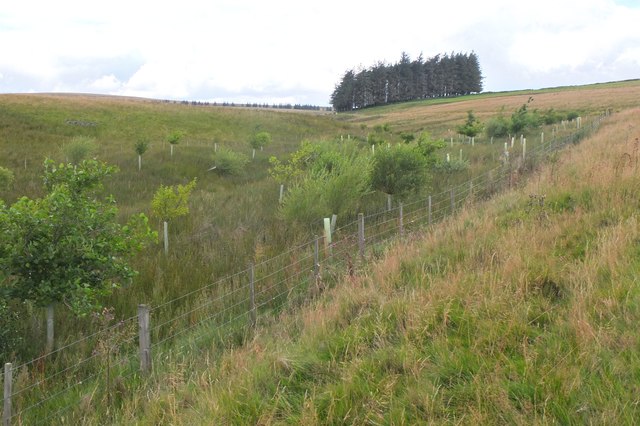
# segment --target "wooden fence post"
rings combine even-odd
[[[140,366],[142,373],[147,375],[151,370],[151,350],[150,327],[150,310],[148,305],[140,304],[138,308],[139,336]]]
[[[337,215],[336,214],[332,214],[331,221],[331,232],[332,234],[335,233],[337,219]]]
[[[49,304],[46,308],[46,352],[49,353],[53,351],[54,343],[54,309],[53,304]]]
[[[10,363],[6,363],[4,367],[4,392],[3,415],[3,426],[11,426],[12,408],[12,364]]]
[[[450,201],[451,213],[453,214],[455,210],[455,195],[453,187],[450,191]]]
[[[358,216],[358,238],[359,252],[360,256],[364,261],[365,255],[365,248],[364,225],[364,217],[363,213],[359,213]]]
[[[404,235],[404,230],[403,211],[403,204],[401,201],[399,204],[399,233],[402,238]]]
[[[249,273],[250,283],[249,287],[250,293],[250,322],[251,328],[255,328],[257,321],[257,316],[255,298],[255,277],[254,264],[252,263],[250,264]]]
[[[319,277],[319,238],[316,234],[315,236],[314,247],[314,264],[313,268],[314,272],[314,278],[317,280]]]

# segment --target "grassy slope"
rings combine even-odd
[[[555,168],[543,168],[525,187],[465,211],[437,228],[392,246],[375,266],[327,293],[307,309],[281,317],[271,325],[267,324],[246,345],[220,354],[206,352],[202,355],[178,354],[149,385],[147,393],[125,401],[115,420],[120,423],[223,424],[239,423],[280,424],[404,424],[452,422],[468,424],[507,423],[632,423],[640,414],[638,406],[640,360],[637,349],[640,343],[635,327],[640,317],[640,221],[640,153],[633,127],[640,113],[636,108],[617,114],[604,124],[597,135],[564,152]],[[530,195],[546,195],[544,206],[530,202]]]
[[[356,114],[334,117],[276,112],[198,108],[105,98],[42,96],[3,96],[0,100],[0,144],[3,149],[2,165],[11,166],[20,184],[15,193],[37,193],[39,169],[30,165],[41,161],[31,157],[57,154],[61,143],[78,132],[96,136],[101,146],[100,157],[121,166],[122,172],[111,188],[126,212],[146,208],[156,185],[180,182],[196,175],[201,179],[191,218],[176,226],[177,237],[187,236],[199,229],[214,229],[215,238],[223,240],[228,237],[221,229],[235,229],[273,217],[273,201],[264,194],[276,193],[276,185],[263,179],[266,168],[266,155],[283,153],[295,148],[302,137],[334,137],[340,133],[369,132],[361,124],[391,123],[392,127],[416,131],[433,126],[435,135],[446,136],[446,127],[463,120],[469,108],[487,116],[494,114],[505,104],[508,112],[528,99],[524,96],[506,96],[490,101],[481,97],[448,104],[425,106],[418,105],[403,112],[401,105]],[[264,328],[264,338],[257,338],[246,347],[225,352],[217,348],[199,348],[205,355],[188,352],[171,355],[157,372],[160,385],[150,384],[149,395],[160,400],[149,404],[140,394],[124,392],[119,422],[130,423],[134,417],[149,422],[200,423],[209,416],[247,421],[260,418],[268,423],[272,412],[278,418],[286,417],[293,423],[307,415],[350,420],[345,411],[362,403],[347,387],[340,389],[342,378],[364,381],[353,362],[365,359],[355,356],[365,351],[359,345],[377,347],[376,336],[394,342],[405,333],[394,332],[396,337],[384,337],[378,327],[394,328],[378,315],[382,312],[367,311],[367,307],[386,307],[386,315],[393,314],[396,304],[402,315],[417,316],[410,296],[397,297],[404,291],[401,282],[415,283],[409,286],[416,295],[422,275],[432,285],[433,277],[426,278],[424,270],[437,272],[446,264],[454,266],[470,255],[447,234],[438,234],[446,237],[437,248],[439,255],[424,266],[417,260],[404,262],[421,264],[416,272],[406,266],[401,267],[391,291],[377,291],[389,286],[366,278],[328,295],[315,309],[301,315],[278,319],[290,327]],[[224,262],[216,251],[205,245],[191,248],[186,258],[177,253],[167,262],[162,256],[146,255],[136,292],[127,298],[133,310],[142,295],[162,296],[160,300],[185,292],[185,275],[195,287],[210,279],[213,262]],[[213,140],[240,149],[247,146],[244,141],[259,124],[279,139],[257,163],[245,179],[231,181],[199,174],[207,162]],[[636,101],[640,85],[631,83],[622,90],[616,87],[595,89],[571,96],[561,91],[548,98],[542,93],[535,95],[540,108],[550,107],[600,111],[605,107],[622,110]],[[175,163],[169,163],[168,148],[162,146],[164,135],[175,128],[186,130],[188,137],[177,149]],[[229,257],[239,259],[251,252],[257,230],[250,228],[245,239],[231,239]],[[143,158],[143,179],[139,178],[132,144],[141,135],[149,136],[154,146]],[[320,408],[307,412],[300,412],[305,392],[325,396],[314,402]],[[76,128],[63,123],[67,119],[95,120],[100,124],[97,129]],[[490,214],[505,216],[503,229],[512,229],[507,224],[521,222],[517,214],[497,211]],[[387,344],[387,351],[401,361],[414,359]],[[250,358],[246,365],[251,374],[245,375],[236,354],[243,354]],[[441,303],[441,318],[448,325],[451,310]],[[97,410],[87,403],[87,421],[104,422],[91,416]],[[251,202],[257,198],[260,206],[271,206],[271,213],[264,213]],[[268,404],[273,396],[292,409]],[[263,392],[251,393],[241,387],[255,385]],[[200,399],[197,395],[203,387],[212,396]],[[416,401],[399,399],[398,404],[410,406]],[[25,157],[29,159],[28,170],[20,171]],[[425,362],[422,352],[415,352],[417,362]],[[374,394],[376,384],[374,380],[367,385]],[[406,379],[397,386],[411,389]],[[178,370],[172,370],[170,361],[178,362]],[[418,381],[415,386],[424,387],[426,382]],[[286,385],[293,393],[279,389]],[[410,246],[420,254],[420,246]],[[438,390],[434,395],[444,398]]]
[[[138,303],[160,304],[237,270],[239,265],[245,266],[251,258],[257,241],[276,232],[278,184],[267,177],[268,159],[272,154],[281,157],[297,148],[301,140],[308,138],[315,140],[334,138],[351,126],[332,120],[328,114],[287,111],[213,107],[195,107],[134,99],[79,95],[0,95],[0,166],[7,167],[15,173],[15,184],[10,191],[0,191],[0,197],[10,204],[19,196],[39,197],[42,190],[42,163],[46,155],[62,162],[61,146],[77,134],[96,138],[97,158],[120,167],[120,172],[106,183],[106,192],[114,195],[123,217],[142,211],[148,215],[155,230],[161,231],[161,224],[150,213],[151,198],[159,186],[185,183],[194,178],[199,180],[192,198],[190,215],[170,224],[171,251],[168,260],[162,253],[160,244],[152,246],[135,260],[135,267],[140,273],[131,287],[118,291],[106,305],[115,307],[118,318],[133,316]],[[251,150],[248,141],[257,128],[272,133],[273,142],[251,162],[244,177],[225,178],[206,170],[211,167],[214,143],[242,152],[250,158]],[[76,321],[65,309],[58,309],[57,316],[59,344],[75,340],[89,325],[85,322]],[[145,137],[152,145],[142,158],[142,172],[138,171],[137,157],[133,149],[135,142]],[[171,158],[166,136],[176,129],[186,134]],[[42,329],[26,331],[32,333],[27,342],[36,354],[42,348],[31,343],[41,341]],[[95,126],[71,126],[66,120],[93,122]],[[273,237],[270,241],[277,247],[282,243]]]

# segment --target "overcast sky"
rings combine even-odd
[[[176,1],[116,0],[93,2],[86,0],[6,0],[0,6],[0,93],[43,92],[75,92],[138,96],[163,99],[328,105],[330,94],[346,69],[371,66],[378,61],[396,62],[404,50],[414,59],[421,53],[426,58],[445,52],[477,52],[484,77],[485,92],[580,84],[640,78],[640,0],[541,0],[520,2],[515,0],[375,1],[326,0],[309,2],[300,0],[186,0]]]

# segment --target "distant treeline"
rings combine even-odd
[[[477,55],[473,52],[469,54],[455,53],[437,55],[426,60],[421,55],[412,61],[407,53],[403,52],[400,61],[394,64],[380,62],[369,68],[357,71],[351,70],[346,71],[342,79],[337,85],[331,97],[331,102],[335,111],[345,111],[384,104],[421,99],[456,96],[482,92],[482,76]]]
[[[200,106],[212,106],[233,107],[256,108],[286,109],[325,111],[330,109],[330,107],[304,104],[278,104],[256,103],[247,103],[225,102],[190,101],[182,100],[183,101],[164,100],[165,103],[178,103],[183,105]]]

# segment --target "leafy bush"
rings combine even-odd
[[[504,137],[508,135],[511,126],[509,120],[501,114],[494,118],[488,120],[485,127],[485,132],[488,137]]]
[[[241,153],[225,148],[221,148],[213,156],[215,171],[218,175],[241,176],[245,173],[245,168],[249,161],[248,157]]]
[[[262,148],[270,143],[272,139],[271,134],[265,131],[262,131],[255,134],[250,141],[250,144],[253,149],[262,149]]]
[[[418,140],[417,147],[417,151],[421,153],[425,157],[427,165],[432,166],[438,162],[436,155],[435,155],[438,150],[446,146],[446,143],[442,140],[433,140],[428,132],[423,132],[420,136]]]
[[[191,193],[195,187],[196,183],[196,178],[186,185],[168,186],[161,185],[154,195],[152,202],[152,209],[155,215],[167,222],[174,218],[185,215],[189,213],[188,201]]]
[[[457,127],[457,132],[468,137],[474,137],[481,132],[484,126],[475,116],[471,110],[466,113],[468,114],[466,122],[464,124]]]
[[[386,143],[386,140],[381,136],[377,133],[369,133],[367,136],[367,142],[371,145],[382,145]]]
[[[144,215],[132,216],[127,225],[122,225],[116,220],[118,212],[112,197],[99,197],[97,191],[103,178],[116,170],[94,160],[84,161],[78,166],[66,165],[54,166],[50,159],[45,164],[45,187],[48,191],[42,198],[34,199],[23,197],[9,207],[0,202],[0,277],[12,277],[0,287],[1,297],[33,302],[40,307],[55,303],[63,303],[78,314],[84,314],[100,305],[99,298],[109,294],[119,283],[129,281],[136,273],[129,264],[127,258],[142,248],[145,243],[153,237]]]
[[[362,199],[369,191],[369,157],[360,155],[346,155],[345,152],[326,150],[329,148],[324,146],[324,151],[317,157],[316,161],[304,176],[296,181],[285,197],[280,212],[282,217],[289,222],[307,225],[315,223],[322,218],[334,214],[341,216],[352,213],[356,213]]]
[[[270,176],[279,183],[287,182],[292,183],[304,177],[307,173],[324,171],[331,172],[342,164],[346,158],[351,158],[357,155],[357,148],[355,145],[343,144],[337,144],[335,141],[331,142],[311,142],[306,140],[301,143],[300,149],[293,153],[287,161],[283,162],[273,156],[269,160],[271,167],[269,171]]]
[[[371,186],[375,189],[387,194],[396,194],[403,195],[416,190],[426,183],[427,177],[426,171],[427,167],[427,161],[425,157],[412,146],[406,145],[398,145],[388,149],[381,149],[376,152],[371,170]]]
[[[580,116],[580,114],[576,111],[570,111],[566,114],[566,118],[569,122],[570,121],[574,120]]]
[[[285,162],[280,161],[277,157],[270,157],[269,162],[271,166],[269,170],[269,175],[275,180],[280,183],[289,182],[293,182],[302,177],[317,156],[318,150],[318,144],[313,144],[309,141],[303,140],[299,149],[291,154],[290,158]]]
[[[401,132],[400,134],[400,138],[402,139],[404,143],[408,144],[414,141],[415,140],[415,136],[413,133],[405,132]]]
[[[141,156],[142,155],[146,152],[149,147],[149,142],[146,140],[140,140],[134,144],[134,149],[137,155]]]
[[[541,118],[542,122],[546,125],[551,125],[559,122],[563,120],[563,115],[559,112],[551,108],[542,113]]]

